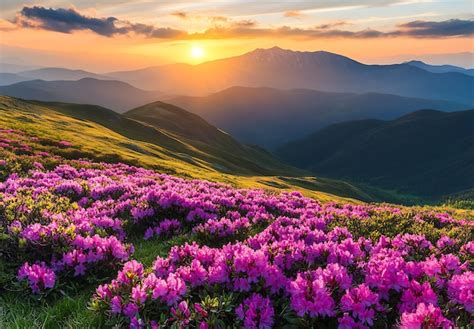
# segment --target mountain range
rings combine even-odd
[[[109,80],[100,80],[92,78],[84,78],[76,81],[49,81],[37,80],[25,81],[6,86],[0,86],[0,94],[24,99],[46,101],[68,102],[82,104],[91,104],[106,107],[114,110],[120,112],[155,101],[160,97],[161,93],[156,91],[147,91],[141,90],[121,81]]]
[[[301,188],[307,193],[324,193],[363,200],[393,200],[391,196],[406,195],[433,198],[465,192],[473,187],[474,158],[472,149],[474,125],[470,108],[474,107],[474,77],[471,70],[449,65],[432,65],[417,61],[391,65],[367,65],[343,56],[323,51],[311,52],[290,51],[276,47],[269,49],[259,49],[242,55],[194,65],[174,64],[137,70],[101,74],[64,68],[31,68],[7,65],[0,75],[0,94],[24,99],[0,97],[1,122],[41,131],[46,125],[49,134],[56,131],[60,136],[70,136],[83,146],[90,158],[97,155],[130,163],[138,161],[159,170],[192,177],[223,181],[242,186],[288,189]],[[265,149],[272,151],[282,160],[278,160]]]
[[[462,67],[451,65],[433,65],[425,63],[421,61],[413,60],[414,61],[405,62],[405,64],[411,65],[425,70],[434,73],[443,73],[456,72],[466,74],[472,76],[474,75],[474,69],[467,69]]]
[[[74,81],[86,78],[92,78],[100,80],[113,80],[113,78],[83,70],[77,70],[62,68],[42,68],[29,70],[25,70],[17,72],[8,72],[8,66],[5,71],[0,71],[0,86],[8,85],[24,81],[37,80],[53,81],[60,80],[69,80]]]
[[[421,110],[390,121],[373,120],[353,121],[332,125],[317,132],[303,139],[292,142],[278,149],[276,153],[279,157],[294,165],[311,171],[317,174],[370,184],[384,188],[395,189],[401,192],[433,197],[455,193],[474,187],[474,110],[449,113],[431,110]]]
[[[301,138],[319,129],[334,123],[351,120],[370,119],[393,119],[416,110],[429,108],[449,111],[467,109],[461,105],[452,102],[403,97],[387,94],[371,93],[361,94],[324,92],[306,89],[282,90],[267,88],[234,87],[203,97],[194,97],[184,96],[167,99],[167,101],[197,114],[216,126],[225,130],[244,143],[256,144],[271,149],[275,148],[295,139]]]
[[[36,79],[49,81],[60,80],[78,80],[86,78],[92,78],[102,80],[113,80],[113,78],[87,71],[78,69],[72,69],[49,67],[51,68],[43,68],[31,70],[21,71],[17,75],[28,78],[31,80],[35,80]]]
[[[107,73],[106,75],[129,83],[143,89],[158,90],[166,93],[190,95],[204,95],[234,86],[259,87],[270,87],[280,89],[312,89],[322,91],[360,93],[372,92],[394,94],[404,96],[454,101],[473,106],[474,77],[456,72],[444,73],[433,73],[410,64],[380,65],[367,65],[343,56],[323,51],[311,52],[303,52],[287,50],[276,47],[269,49],[258,49],[243,55],[203,63],[198,65],[174,64],[148,68],[139,70]]]

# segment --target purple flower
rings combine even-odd
[[[474,272],[468,271],[464,273],[459,275],[454,275],[448,283],[448,293],[450,298],[457,303],[463,305],[466,311],[472,314],[474,311]]]
[[[120,297],[118,296],[114,296],[111,300],[111,312],[114,313],[121,313],[122,311],[122,301]]]
[[[296,280],[292,281],[290,285],[291,305],[294,311],[301,317],[308,313],[311,317],[324,316],[331,316],[335,314],[335,303],[326,285],[324,278],[320,275],[316,275],[311,272],[307,272],[298,274]]]
[[[171,308],[171,312],[176,321],[180,324],[180,328],[188,325],[190,321],[191,313],[191,312],[188,307],[188,305],[186,301],[182,301],[178,304],[178,308],[173,307]]]
[[[243,327],[247,329],[269,329],[273,327],[274,319],[274,310],[271,302],[269,298],[265,298],[258,294],[253,294],[252,296],[244,300],[236,309],[236,313],[238,318],[243,321]]]
[[[428,282],[421,284],[415,280],[412,280],[408,289],[404,290],[401,299],[401,304],[399,308],[401,312],[409,312],[414,311],[418,304],[423,303],[428,304],[437,305],[437,297],[431,286]]]
[[[442,312],[439,308],[429,304],[420,303],[417,306],[415,311],[411,313],[405,312],[401,315],[400,328],[403,329],[424,329],[433,328],[452,329],[453,327],[451,322],[443,316]]]
[[[144,288],[140,286],[136,286],[132,288],[131,297],[132,300],[138,305],[142,304],[146,301],[147,297],[147,294]]]
[[[36,264],[30,266],[27,262],[19,269],[18,274],[18,280],[27,280],[30,287],[34,293],[38,293],[46,289],[50,289],[54,287],[56,280],[56,276],[54,272],[43,262]]]
[[[383,309],[379,303],[379,296],[375,293],[370,290],[369,287],[364,284],[362,284],[357,287],[347,290],[345,294],[341,300],[341,309],[346,312],[350,312],[352,314],[352,318],[357,319],[362,323],[372,326],[373,322],[376,312],[383,310]]]

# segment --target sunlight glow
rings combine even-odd
[[[192,58],[197,59],[203,58],[205,56],[205,52],[203,48],[198,46],[193,46],[191,49],[191,50],[190,54]]]

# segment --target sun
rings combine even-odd
[[[193,46],[191,49],[191,50],[190,54],[192,58],[197,59],[203,58],[205,56],[205,52],[203,48],[199,46]]]

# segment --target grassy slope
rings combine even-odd
[[[299,185],[312,188],[330,189],[333,181],[319,181],[312,178],[287,177],[239,176],[221,174],[205,168],[199,168],[177,159],[173,159],[166,155],[166,150],[150,143],[133,140],[116,133],[95,123],[69,117],[40,105],[29,105],[23,102],[6,98],[0,98],[0,126],[25,129],[34,134],[69,140],[78,145],[84,145],[84,151],[95,152],[90,154],[97,157],[106,155],[112,159],[116,160],[118,156],[128,161],[182,174],[189,172],[191,176],[226,181],[241,186],[252,186],[267,187],[271,184],[286,184],[285,187],[295,188]],[[87,306],[96,284],[74,291],[70,291],[62,297],[53,302],[37,301],[26,298],[14,291],[2,293],[0,297],[0,328],[96,328],[109,327],[105,319],[89,310]],[[169,240],[153,240],[145,241],[139,238],[131,242],[136,246],[136,252],[132,257],[150,266],[157,255],[165,255],[173,245],[181,244],[189,239],[185,234]],[[306,193],[322,199],[329,199],[343,201],[343,199],[321,192],[316,192],[306,189]],[[136,146],[151,153],[149,154],[135,151]],[[128,145],[134,145],[134,148],[123,147],[124,143]],[[2,265],[0,261],[0,274]],[[156,156],[162,157],[157,160]],[[340,187],[336,186],[335,191]]]
[[[340,201],[372,200],[371,196],[359,189],[345,182],[313,177],[287,166],[269,164],[264,174],[236,160],[232,167],[230,162],[220,162],[219,153],[208,154],[186,139],[178,139],[168,131],[158,130],[141,125],[133,128],[134,121],[116,122],[102,112],[106,116],[101,118],[95,117],[95,121],[102,122],[105,126],[87,119],[92,116],[86,112],[99,108],[69,104],[28,102],[8,97],[0,96],[0,126],[21,129],[36,135],[71,141],[75,145],[81,145],[81,150],[86,156],[105,161],[119,161],[155,169],[159,171],[185,177],[203,179],[222,182],[241,188],[263,188],[275,190],[301,190],[305,195],[325,201],[333,200]],[[226,163],[229,167],[226,174],[221,171]]]

